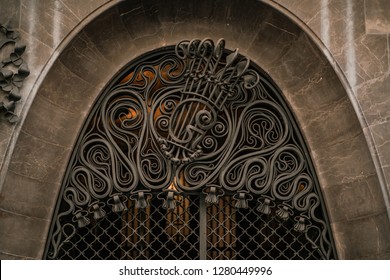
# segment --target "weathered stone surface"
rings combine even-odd
[[[297,41],[300,40],[304,41],[306,39],[301,33],[297,26],[291,25],[288,21],[284,21],[274,15],[267,15],[259,26],[258,32],[250,43],[248,52],[255,54],[250,57],[261,66],[270,72],[279,71],[287,71],[280,74],[286,78],[286,82],[291,81],[292,76],[290,76],[283,63],[292,58],[299,63],[300,58],[299,57],[302,52],[298,52],[294,58],[290,55],[294,52],[293,48],[297,45]],[[306,49],[306,45],[304,44],[300,50]],[[261,60],[255,59],[260,56]],[[306,58],[310,56],[300,57],[302,58]],[[271,48],[265,46],[273,46]],[[295,74],[300,75],[300,73],[296,73]],[[280,68],[277,71],[276,68]]]
[[[390,2],[386,0],[370,0],[365,2],[365,15],[366,29],[368,33],[372,33],[379,34],[377,33],[385,34],[390,33]]]
[[[86,114],[84,102],[88,102],[92,105],[96,96],[96,92],[101,91],[95,85],[88,83],[75,74],[68,68],[63,65],[60,61],[56,61],[47,75],[40,88],[39,93],[51,103],[68,112],[75,113],[82,113]]]
[[[5,253],[37,259],[41,258],[44,250],[47,231],[49,226],[49,221],[17,214],[0,209],[0,218],[1,222],[0,233],[0,245],[1,251]]]
[[[69,149],[59,145],[48,142],[22,131],[18,139],[17,146],[15,150],[8,169],[17,174],[34,179],[46,182],[57,182],[61,180],[62,174],[59,170],[63,170],[67,164]]]
[[[0,23],[7,26],[14,28],[18,28],[19,27],[20,11],[19,9],[20,5],[20,0],[2,0],[1,4],[0,15]]]
[[[4,183],[3,192],[7,194],[5,197],[1,196],[0,199],[0,208],[15,213],[26,216],[34,217],[42,219],[50,220],[53,209],[52,205],[56,205],[55,204],[59,188],[56,184],[44,182],[20,175],[9,171]]]
[[[385,35],[363,35],[350,42],[347,41],[344,46],[339,47],[340,51],[339,53],[335,53],[334,55],[347,77],[352,87],[358,86],[363,83],[382,76],[388,69],[387,38]]]
[[[383,213],[347,222],[345,221],[332,224],[334,234],[339,255],[342,259],[373,258],[376,256],[382,256],[389,253],[390,247],[390,235],[388,234],[390,230],[387,213]]]
[[[0,252],[0,260],[28,260],[31,259],[29,260],[33,259],[31,258],[20,256],[15,255],[6,253]]]
[[[356,259],[361,260],[390,260],[390,254],[386,253],[384,254],[379,254],[367,256],[361,257]]]
[[[106,11],[93,21],[85,28],[85,32],[90,40],[103,56],[111,63],[120,67],[126,64],[134,58],[134,54],[137,50],[132,38],[122,21],[118,7],[114,7]],[[95,31],[99,29],[99,33]]]
[[[112,0],[85,0],[81,1],[77,0],[62,0],[61,2],[80,20],[84,19],[86,17],[92,12],[98,8],[106,3],[110,2]]]
[[[299,119],[306,120],[302,127],[309,135],[307,136],[310,145],[321,146],[324,148],[332,146],[343,142],[347,142],[356,137],[360,134],[360,137],[363,138],[363,136],[360,132],[360,124],[354,114],[354,110],[348,98],[344,97],[337,102],[321,108],[305,106],[305,100],[300,103],[300,110],[296,110]],[[326,92],[322,92],[322,94],[326,94]]]
[[[329,9],[328,7],[329,1],[321,1],[321,3],[316,2],[318,1],[308,0],[303,0],[299,1],[293,0],[278,0],[276,2],[284,7],[298,17],[303,21],[307,23],[308,22],[314,17],[319,15],[321,12],[322,18],[323,16],[324,10]]]
[[[61,1],[39,1],[21,0],[21,17],[23,20],[20,25],[20,28],[27,33],[33,36],[45,44],[50,47],[57,47],[67,34],[75,27],[79,20]]]
[[[318,35],[327,47],[331,50],[334,55],[337,55],[343,48],[348,43],[347,47],[354,48],[351,44],[355,40],[365,34],[364,0],[349,1],[341,0],[329,0],[325,2],[313,4],[319,8],[318,12],[307,22],[308,26]],[[291,6],[291,10],[294,12],[297,8]]]
[[[312,150],[313,160],[317,169],[318,175],[321,179],[323,187],[328,188],[327,187],[340,185],[342,183],[347,183],[364,178],[370,177],[375,174],[375,168],[370,157],[370,153],[367,147],[367,144],[362,133],[350,139],[345,139],[345,141],[341,141],[325,148]]]
[[[265,68],[272,78],[278,85],[289,100],[288,95],[293,95],[297,92],[299,92],[315,81],[320,81],[322,76],[326,73],[326,67],[327,63],[324,57],[320,55],[307,35],[303,33],[295,34],[288,33],[282,53],[279,48],[274,51],[272,49],[273,41],[266,45],[268,49],[269,54],[260,54],[261,60],[257,63]],[[271,57],[273,59],[268,65],[267,57]],[[260,44],[257,48],[261,49]],[[280,32],[284,34],[285,30]],[[314,87],[310,90],[313,91]]]
[[[102,88],[107,83],[114,72],[115,68],[113,64],[108,59],[103,56],[94,43],[84,31],[82,31],[70,42],[68,46],[61,54],[58,60],[77,76],[83,80],[98,88]]]
[[[0,120],[0,170],[2,169],[2,165],[4,162],[5,156],[5,152],[7,149],[9,145],[10,137],[12,134],[14,130],[14,126],[9,124],[10,123],[6,120],[2,118]],[[0,189],[1,191],[1,187],[0,185]]]
[[[34,100],[30,113],[26,119],[26,128],[25,132],[30,135],[37,137],[43,141],[66,147],[72,147],[75,141],[76,136],[73,132],[75,127],[79,127],[84,121],[85,115],[83,112],[77,111],[76,106],[73,106],[73,111],[68,111],[63,109],[52,103],[48,99],[41,95],[39,95]]]
[[[386,72],[386,74],[382,76],[375,79],[370,80],[362,85],[356,89],[356,93],[365,118],[367,121],[368,125],[377,125],[390,120],[390,74]]]
[[[386,165],[388,166],[383,166],[383,172],[385,176],[385,180],[387,185],[387,190],[389,194],[390,192],[390,165]]]
[[[335,186],[330,187],[323,190],[326,200],[327,208],[332,219],[332,222],[350,221],[361,217],[365,217],[375,215],[386,210],[386,206],[383,200],[383,195],[379,187],[377,176],[373,175],[366,178],[363,177],[356,180]]]
[[[376,148],[379,155],[379,159],[382,165],[386,166],[390,165],[390,120],[385,121],[385,122],[370,126],[370,130],[372,133]]]

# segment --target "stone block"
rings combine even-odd
[[[361,133],[352,138],[336,143],[327,147],[320,148],[319,147],[312,151],[312,159],[317,170],[317,174],[323,187],[325,188],[351,182],[359,179],[360,178],[368,178],[376,173],[366,141],[362,132]]]
[[[23,19],[20,26],[23,31],[30,34],[46,45],[53,48],[57,47],[69,32],[78,24],[79,20],[67,6],[60,1],[39,1],[21,0],[21,18]]]
[[[261,59],[259,65],[264,68],[281,89],[283,93],[286,92],[292,94],[300,91],[314,81],[318,81],[326,71],[328,64],[324,56],[323,56],[314,48],[314,44],[306,34],[302,33],[298,34],[284,31],[278,31],[279,35],[286,33],[285,38],[279,38],[279,47],[274,50],[270,41],[262,47],[268,49],[269,54],[263,54],[261,50],[262,46],[258,44],[257,48],[261,51],[259,55]]]
[[[9,27],[16,29],[19,27],[20,11],[20,0],[2,0],[1,2],[0,17],[0,23]]]
[[[0,260],[27,260],[32,258],[29,258],[21,256],[14,255],[0,252]]]
[[[81,1],[77,0],[64,0],[60,1],[79,19],[82,20],[95,10],[106,3],[110,2],[110,0],[85,0]]]
[[[120,67],[128,63],[134,56],[137,51],[132,38],[131,37],[121,19],[121,17],[117,7],[115,7],[106,11],[85,27],[85,31],[88,36],[102,55],[113,64]],[[99,29],[99,33],[95,31]]]
[[[71,112],[63,109],[52,103],[42,95],[38,95],[34,100],[30,112],[26,118],[25,123],[25,132],[47,142],[65,147],[73,147],[75,140],[76,142],[77,133],[76,133],[84,121],[85,117],[85,113],[75,110]],[[77,103],[73,108],[77,108]]]
[[[370,126],[369,128],[373,138],[377,152],[378,152],[380,162],[381,162],[382,166],[389,166],[390,164],[390,120],[385,121],[385,122]]]
[[[390,237],[389,233],[390,229],[390,225],[388,221],[388,216],[386,212],[372,216],[370,216],[355,220],[346,222],[345,221],[332,224],[333,232],[336,242],[336,246],[338,250],[339,258],[344,259],[356,259],[375,258],[375,256],[381,256],[388,255],[390,251]],[[359,247],[355,245],[359,243]]]
[[[390,74],[388,73],[384,75],[375,79],[369,81],[363,84],[355,90],[357,98],[362,109],[363,113],[368,125],[376,125],[385,122],[390,119],[390,78]]]
[[[1,197],[0,195],[0,208],[15,213],[26,216],[34,217],[47,220],[51,219],[53,209],[54,209],[60,187],[56,184],[43,182],[14,173],[10,171],[7,175],[4,184]]]
[[[305,106],[306,100],[310,98],[300,101],[300,105],[294,111],[296,112],[297,118],[305,132],[309,145],[325,148],[337,144],[349,141],[356,137],[363,137],[360,124],[356,116],[355,111],[351,104],[350,99],[346,96],[334,103],[321,108],[314,106],[310,107],[309,105]],[[296,104],[296,98],[293,102]]]
[[[365,21],[367,33],[381,34],[385,34],[390,33],[390,2],[387,0],[371,0],[369,1],[365,1]]]
[[[10,162],[9,169],[14,172],[23,176],[38,180],[45,182],[58,182],[62,177],[66,167],[70,149],[59,145],[50,143],[22,131],[19,136],[13,156]]]
[[[47,231],[48,233],[49,221],[16,214],[6,211],[0,210],[0,251],[12,255],[22,256],[28,258],[39,259],[42,257],[45,246]]]
[[[59,57],[59,61],[61,62],[80,79],[85,81],[98,88],[103,88],[115,72],[112,72],[115,68],[111,62],[106,58],[101,53],[94,43],[84,31],[81,31],[69,44],[67,48],[63,51]]]
[[[383,195],[381,191],[377,177],[375,175],[365,178],[358,178],[356,180],[323,189],[324,196],[326,197],[326,203],[328,212],[332,218],[331,222],[351,221],[363,217],[375,215],[386,210],[386,206],[383,199]]]
[[[339,52],[334,51],[334,56],[337,61],[344,72],[348,80],[353,88],[373,79],[383,76],[383,73],[388,71],[387,37],[387,35],[372,35],[368,34],[349,41],[347,40],[343,46],[338,46]]]
[[[87,82],[74,73],[60,62],[56,61],[42,83],[38,94],[47,99],[51,103],[68,112],[76,114],[87,114],[95,99],[100,89],[94,85]]]

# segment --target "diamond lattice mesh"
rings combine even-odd
[[[256,210],[256,205],[251,201],[247,209],[237,208],[234,207],[235,201],[229,196],[225,196],[215,205],[209,206],[207,210],[207,258],[210,259],[313,259],[321,259],[321,255],[317,252],[306,238],[304,233],[299,233],[294,230],[294,221],[291,220],[283,221],[274,215],[260,215]]]
[[[199,196],[187,196],[182,198],[181,203],[177,205],[176,210],[168,212],[161,207],[161,202],[156,196],[152,200],[150,206],[143,210],[136,209],[134,201],[128,201],[128,210],[119,214],[110,212],[103,218],[99,221],[82,228],[79,228],[74,236],[62,246],[58,255],[58,259],[199,259]],[[153,207],[158,204],[160,207]]]
[[[221,197],[219,203],[206,206],[204,210],[200,206],[200,195],[189,195],[181,197],[174,211],[168,211],[161,206],[161,202],[155,195],[150,202],[150,206],[142,210],[135,208],[135,201],[129,200],[127,204],[128,210],[119,214],[110,212],[103,218],[77,230],[76,234],[70,239],[65,241],[58,254],[58,259],[199,259],[201,250],[206,250],[207,259],[320,259],[320,256],[307,240],[304,233],[299,233],[293,230],[294,222],[290,220],[282,221],[274,215],[261,215],[257,212],[254,204],[250,203],[250,207],[246,209],[234,208],[235,200],[230,196]],[[200,239],[200,215],[206,215],[207,241],[205,248],[201,248]]]

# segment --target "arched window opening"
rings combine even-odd
[[[239,52],[226,50],[223,38],[216,43],[209,39],[196,40],[179,42],[175,47],[168,47],[153,51],[129,64],[104,90],[92,110],[79,137],[66,173],[46,247],[45,258],[54,259],[330,259],[336,257],[326,213],[318,182],[302,137],[282,96],[270,79],[262,70]]]

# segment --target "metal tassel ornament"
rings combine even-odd
[[[85,216],[87,213],[86,211],[79,211],[75,213],[75,217],[77,222],[78,227],[81,228],[82,228],[90,224],[90,220]]]
[[[278,205],[279,209],[277,210],[275,214],[281,219],[284,221],[288,220],[289,218],[291,213],[291,209],[289,209],[289,207],[285,205]]]
[[[221,188],[221,187],[214,185],[208,187],[203,190],[203,193],[206,194],[205,201],[208,204],[217,204],[220,196],[224,194],[224,192]]]
[[[252,195],[251,195],[246,192],[240,192],[236,194],[232,197],[236,199],[236,202],[235,207],[239,209],[242,208],[242,209],[246,209],[250,206],[249,205],[248,201],[252,200]]]
[[[127,210],[127,208],[123,202],[121,200],[120,196],[117,194],[113,196],[112,210],[114,213],[118,213]]]
[[[92,205],[92,209],[89,211],[93,214],[93,218],[96,220],[98,220],[104,217],[105,217],[106,213],[102,208],[104,205],[105,204],[101,203],[97,202],[99,203],[95,203]]]
[[[300,216],[295,218],[296,222],[294,225],[294,230],[301,233],[306,231],[305,217]]]
[[[260,198],[258,201],[259,201],[259,205],[256,210],[263,214],[268,215],[271,213],[271,202],[273,207],[274,204],[270,198],[266,197],[262,202]]]
[[[168,191],[166,198],[165,200],[164,198],[163,208],[169,210],[174,210],[176,207],[175,194],[175,192],[173,191]]]
[[[138,209],[144,209],[148,207],[149,206],[149,202],[147,202],[151,199],[152,195],[147,191],[138,191],[134,193],[130,196],[131,201],[132,200],[135,201],[135,208]]]

